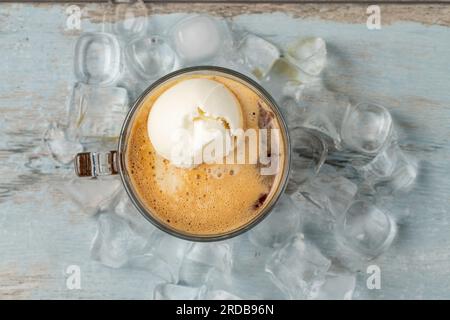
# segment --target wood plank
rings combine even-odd
[[[149,12],[156,14],[185,13],[192,12],[205,13],[219,16],[228,17],[250,14],[256,14],[276,12],[284,12],[295,18],[311,19],[312,18],[338,22],[355,23],[365,23],[367,19],[366,11],[369,4],[355,3],[286,3],[282,2],[278,3],[238,3],[230,2],[224,3],[196,2],[192,3],[174,2],[163,2],[146,3]],[[413,4],[406,2],[404,3],[380,3],[383,25],[389,25],[399,21],[417,22],[432,25],[439,25],[450,26],[450,5],[438,2]],[[71,2],[71,4],[78,4],[82,6],[87,6],[89,11],[88,15],[91,22],[101,22],[104,17],[106,3],[99,3],[96,7],[82,2]],[[34,7],[45,8],[52,5],[49,3],[37,2],[30,4]],[[114,19],[114,14],[110,16]]]

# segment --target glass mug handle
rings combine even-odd
[[[112,151],[108,152],[85,152],[77,154],[74,161],[75,165],[75,171],[78,177],[95,177],[100,176],[113,175],[118,174],[118,155],[117,151]]]

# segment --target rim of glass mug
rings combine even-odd
[[[150,222],[161,230],[176,237],[186,240],[204,242],[225,240],[241,234],[249,230],[258,224],[270,213],[284,191],[289,177],[291,157],[290,142],[287,126],[282,114],[277,104],[268,92],[252,79],[236,71],[222,67],[210,66],[197,66],[180,69],[164,76],[160,78],[153,83],[137,98],[128,112],[124,121],[122,127],[119,137],[118,150],[105,153],[93,152],[85,152],[77,154],[74,164],[77,175],[81,177],[94,177],[115,174],[119,174],[123,185],[130,200],[140,213]],[[184,232],[171,227],[158,220],[146,206],[141,201],[134,190],[127,171],[125,157],[130,128],[137,110],[138,110],[150,93],[162,85],[178,77],[187,75],[189,74],[212,74],[221,75],[242,83],[254,91],[262,99],[268,104],[278,120],[284,144],[284,162],[282,176],[277,186],[277,189],[267,205],[255,218],[233,230],[218,234],[211,234],[201,235]]]

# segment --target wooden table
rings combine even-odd
[[[398,198],[397,208],[411,214],[400,227],[398,238],[391,250],[373,262],[382,268],[382,290],[367,290],[365,269],[359,274],[355,298],[450,298],[450,26],[450,5],[381,5],[382,30],[367,30],[366,25],[366,4],[148,4],[153,20],[165,26],[171,25],[184,12],[204,12],[227,17],[239,24],[278,43],[283,43],[296,36],[320,36],[326,39],[329,49],[330,62],[325,74],[326,81],[332,88],[356,98],[379,102],[391,110],[404,147],[420,160],[420,173],[416,187],[408,194]],[[58,190],[58,185],[72,174],[71,169],[59,166],[49,159],[48,153],[41,140],[49,122],[64,119],[66,115],[66,101],[75,80],[72,72],[73,46],[81,31],[66,30],[66,4],[4,4],[0,8],[0,137],[0,298],[151,298],[155,280],[145,271],[107,268],[89,259],[89,248],[96,226],[95,219],[82,212]],[[78,4],[83,10],[82,31],[99,30],[105,4]],[[66,267],[72,264],[80,265],[82,272],[82,290],[66,289]]]

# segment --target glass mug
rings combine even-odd
[[[271,211],[286,187],[290,168],[290,142],[287,127],[279,108],[272,97],[256,82],[238,72],[224,68],[212,66],[201,66],[182,69],[169,74],[161,78],[148,87],[133,104],[125,119],[120,133],[117,151],[103,152],[85,152],[77,154],[74,162],[76,174],[80,177],[93,177],[119,174],[123,185],[131,201],[141,214],[150,222],[160,229],[174,236],[191,241],[215,241],[227,239],[238,235],[252,228],[264,219]],[[284,159],[283,170],[275,191],[265,208],[250,221],[229,232],[219,234],[197,235],[183,232],[161,222],[142,202],[133,188],[126,165],[125,157],[130,129],[137,111],[148,96],[165,84],[176,79],[188,75],[215,75],[231,79],[240,83],[253,90],[270,108],[279,122],[280,132],[284,146]]]

